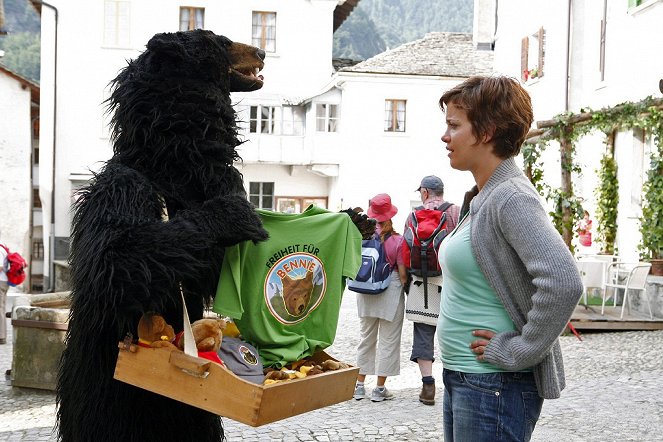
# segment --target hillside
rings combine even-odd
[[[4,57],[0,58],[0,64],[28,79],[39,82],[40,66],[40,17],[27,0],[4,0],[5,18],[5,28],[9,33],[5,36],[0,36],[0,49],[5,52]]]
[[[334,34],[333,58],[347,58],[357,60],[364,60],[386,50],[423,37],[426,33],[434,31],[453,32],[472,32],[474,1],[466,0],[361,0],[349,17]]]

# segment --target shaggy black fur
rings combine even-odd
[[[360,213],[364,211],[358,207],[356,208],[350,208],[340,211],[341,213],[345,213],[350,216],[352,221],[358,229],[362,235],[362,239],[366,240],[372,238],[375,232],[376,228],[376,220],[368,217],[366,214]]]
[[[182,309],[178,286],[182,284],[191,321],[199,319],[215,293],[224,247],[246,240],[261,241],[268,237],[245,194],[241,175],[233,166],[238,145],[235,115],[229,97],[230,90],[257,90],[263,82],[253,73],[262,66],[263,52],[203,30],[183,33],[157,34],[148,42],[146,51],[133,61],[113,80],[113,92],[109,102],[113,128],[114,155],[88,187],[82,190],[74,214],[70,261],[73,288],[69,330],[57,386],[58,436],[63,441],[220,441],[224,437],[220,417],[112,379],[119,342],[128,332],[136,336],[137,322],[144,311],[160,312],[177,331],[182,329]],[[161,222],[165,207],[170,221]]]

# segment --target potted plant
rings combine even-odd
[[[662,141],[659,137],[657,151],[651,153],[650,168],[647,174],[647,181],[643,188],[643,204],[642,215],[640,219],[640,230],[642,237],[641,243],[639,247],[641,258],[652,263],[652,269],[651,273],[654,275],[663,276],[663,152]]]

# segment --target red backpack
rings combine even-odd
[[[448,233],[446,211],[452,204],[447,202],[435,209],[425,209],[421,206],[414,209],[408,219],[403,237],[402,258],[409,273],[422,278],[425,296],[427,296],[427,277],[442,275],[438,259],[438,250],[441,242]]]
[[[7,254],[8,268],[6,272],[7,273],[8,283],[11,286],[16,286],[24,282],[26,278],[26,274],[25,269],[27,268],[27,264],[25,260],[19,253],[15,252],[10,252],[8,248],[0,243],[0,247],[4,248]]]

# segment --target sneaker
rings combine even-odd
[[[366,394],[364,385],[356,385],[354,392],[353,398],[357,400],[365,399],[366,395]]]
[[[376,402],[380,402],[384,400],[389,400],[394,398],[394,396],[386,387],[381,391],[376,387],[377,388],[373,389],[371,397],[371,401]]]

